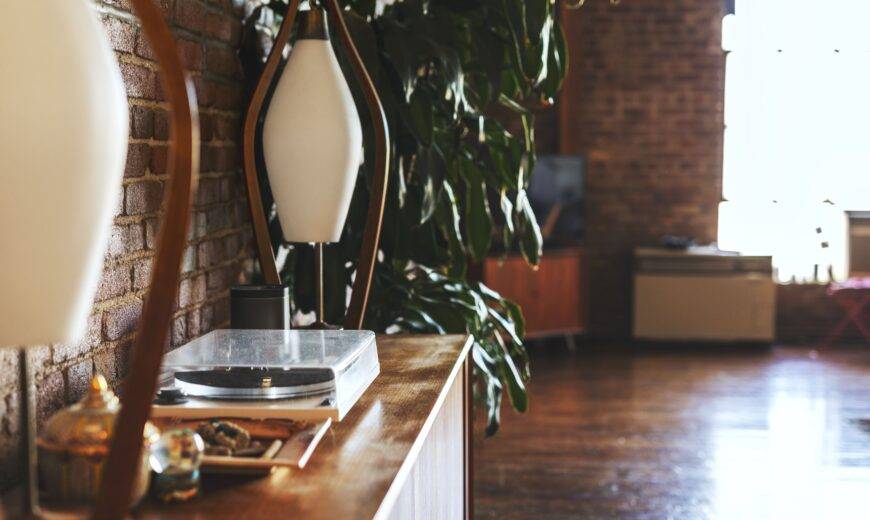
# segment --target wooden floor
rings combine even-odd
[[[806,348],[777,348],[709,349],[597,351],[572,355],[562,348],[548,355],[533,355],[530,411],[523,416],[505,409],[502,429],[496,437],[475,442],[476,518],[521,519],[570,518],[733,519],[870,518],[870,422],[861,421],[870,417],[870,348],[837,349],[818,355]]]

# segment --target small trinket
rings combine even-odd
[[[81,505],[92,504],[98,495],[104,462],[109,452],[111,439],[120,405],[117,396],[110,390],[104,377],[96,374],[91,381],[87,394],[77,403],[57,413],[49,419],[37,442],[38,448],[39,472],[44,500],[58,504]],[[145,423],[142,459],[134,488],[133,501],[138,502],[147,492],[149,480],[148,454],[151,446],[159,437],[159,430],[150,423]]]
[[[156,497],[164,502],[186,501],[198,494],[200,479],[200,467],[204,451],[204,442],[198,434],[189,428],[180,429],[168,430],[162,434],[151,454],[151,467],[155,474],[153,486],[153,491]]]
[[[199,423],[197,431],[202,437],[206,443],[209,454],[220,455],[231,455],[238,450],[244,450],[250,447],[251,443],[251,437],[248,431],[231,421],[215,420]]]
[[[174,405],[187,403],[188,399],[185,393],[180,388],[174,387],[169,387],[167,388],[163,388],[159,390],[154,401],[155,404],[164,405]]]

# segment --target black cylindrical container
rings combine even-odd
[[[290,329],[289,302],[289,292],[287,287],[279,285],[244,285],[232,287],[230,293],[230,320],[232,329]]]

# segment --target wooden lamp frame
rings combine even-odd
[[[143,443],[142,431],[149,416],[164,350],[168,340],[170,323],[178,290],[181,264],[186,244],[190,208],[196,188],[199,165],[199,130],[198,109],[195,90],[182,64],[175,39],[160,9],[153,0],[132,0],[132,4],[155,54],[162,73],[161,79],[168,101],[172,104],[168,167],[169,177],[164,216],[159,234],[150,285],[134,342],[131,366],[123,388],[121,409],[117,418],[110,451],[103,469],[100,489],[93,518],[106,519],[123,518],[129,510],[135,478],[140,462]]]
[[[345,329],[358,329],[362,328],[376,262],[386,200],[389,159],[389,141],[388,128],[383,108],[373,82],[354,44],[344,20],[337,0],[322,0],[348,53],[355,74],[362,87],[375,135],[375,154],[374,175],[365,229],[350,301],[344,324]],[[277,268],[266,216],[261,197],[256,164],[256,137],[264,116],[263,108],[290,37],[298,10],[299,0],[290,0],[289,6],[269,55],[247,111],[244,128],[243,143],[244,165],[249,205],[261,271],[267,284],[281,285],[281,281]],[[319,281],[321,276],[322,248],[318,247],[317,274]],[[322,292],[318,280],[318,300],[322,303]]]

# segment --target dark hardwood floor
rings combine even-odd
[[[592,350],[571,354],[561,347],[533,355],[530,411],[524,415],[505,409],[502,429],[495,438],[475,440],[475,517],[484,519],[617,518],[815,519],[870,518],[870,423],[861,420],[870,418],[870,346],[834,349],[818,354],[806,348],[684,348],[677,350]]]

